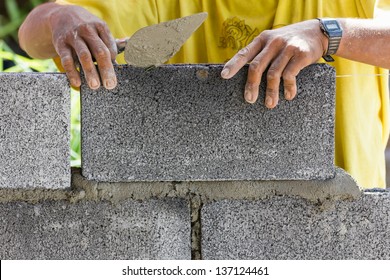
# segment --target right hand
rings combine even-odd
[[[271,109],[277,106],[279,99],[279,90],[281,79],[284,81],[284,92],[286,100],[291,100],[296,96],[297,92],[296,77],[303,68],[319,60],[327,48],[328,40],[321,30],[318,20],[314,19],[285,26],[277,29],[264,31],[258,36],[247,46],[226,63],[221,74],[223,78],[228,79],[232,78],[243,66],[250,62],[244,96],[245,100],[250,103],[255,103],[258,98],[260,85],[263,73],[267,71],[266,77],[267,81],[265,96],[265,104],[267,108]]]
[[[112,89],[117,86],[117,81],[113,66],[113,62],[117,54],[117,49],[115,41],[108,28],[105,22],[93,15],[83,8],[72,5],[64,5],[54,11],[50,18],[50,25],[52,33],[52,42],[55,49],[61,60],[62,65],[69,79],[72,86],[77,87],[81,85],[80,75],[77,69],[80,63],[88,85],[91,89],[98,89],[102,83],[105,88]],[[93,60],[97,61],[98,70],[97,70]]]

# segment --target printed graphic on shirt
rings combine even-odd
[[[230,48],[235,50],[239,50],[247,45],[261,32],[256,28],[254,29],[249,26],[245,24],[245,20],[242,20],[237,17],[232,17],[225,20],[223,24],[220,38],[218,47],[223,48]]]

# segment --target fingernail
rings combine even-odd
[[[95,79],[92,79],[90,83],[90,87],[93,88],[97,88],[99,86],[99,82]]]
[[[273,103],[272,98],[268,97],[266,99],[266,106],[268,107],[272,107]]]
[[[221,75],[223,78],[227,78],[230,72],[228,68],[224,68],[221,73]]]
[[[109,89],[113,89],[115,86],[116,85],[114,80],[112,79],[110,79],[106,81],[106,88]]]
[[[291,93],[290,92],[285,90],[285,96],[286,100],[290,100],[291,98]]]
[[[249,90],[245,90],[245,98],[247,102],[252,103],[254,102],[254,97],[253,93]]]

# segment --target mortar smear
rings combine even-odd
[[[139,30],[131,37],[127,43],[125,50],[125,59],[127,63],[134,66],[143,67],[159,66],[168,60],[179,51],[183,44],[202,23],[207,17],[207,13],[204,12],[162,23],[146,27]]]

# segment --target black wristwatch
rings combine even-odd
[[[328,38],[328,45],[327,52],[323,55],[323,59],[328,62],[332,62],[335,60],[330,56],[334,54],[335,54],[338,49],[342,36],[343,31],[340,25],[337,20],[330,18],[316,18],[318,19],[320,23],[320,27],[323,32]]]

